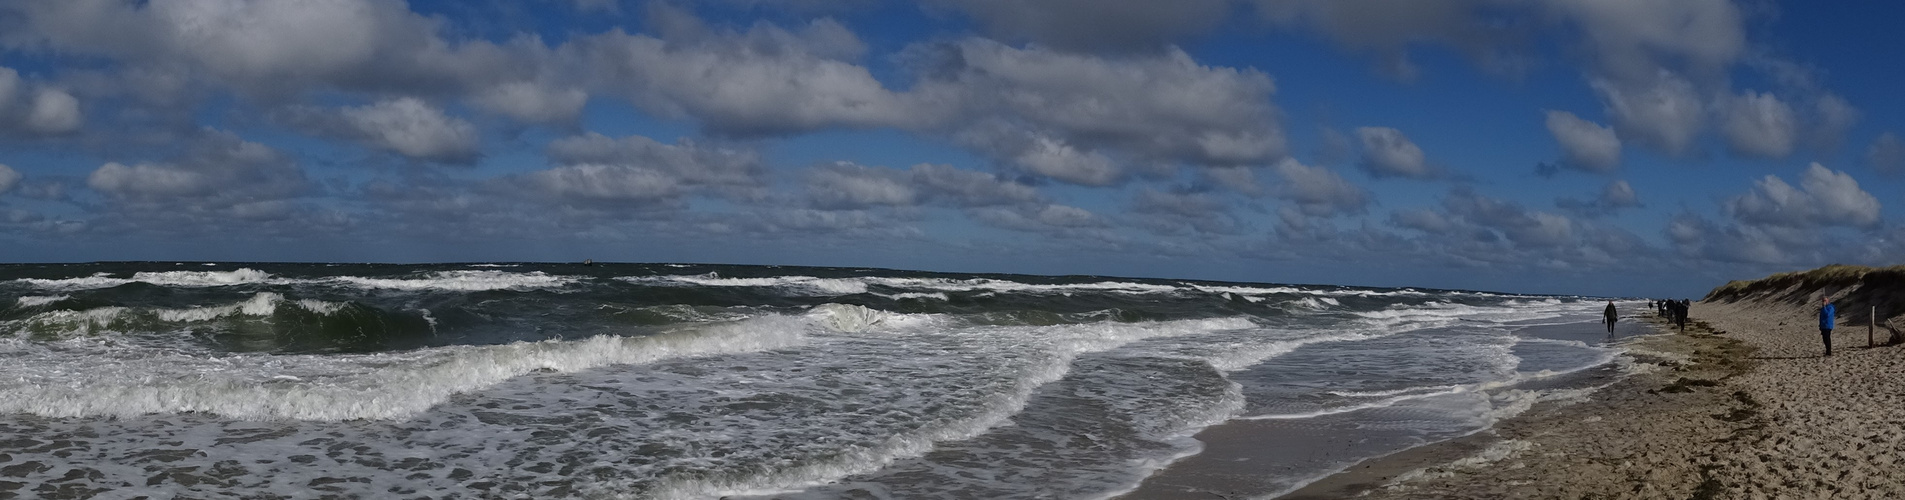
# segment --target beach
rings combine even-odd
[[[1854,286],[1789,285],[1694,303],[1686,333],[1671,330],[1663,321],[1649,319],[1662,333],[1634,339],[1628,346],[1634,373],[1580,401],[1544,404],[1483,432],[1362,462],[1282,498],[1749,498],[1893,498],[1905,496],[1905,485],[1890,474],[1905,458],[1905,392],[1897,385],[1905,369],[1905,351],[1883,345],[1891,335],[1882,325],[1874,335],[1879,347],[1866,349],[1865,313],[1849,321],[1849,308],[1841,309],[1833,356],[1825,358],[1817,328],[1816,297],[1823,293],[1853,304],[1885,303],[1890,289]]]

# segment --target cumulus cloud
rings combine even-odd
[[[1371,199],[1367,191],[1346,180],[1332,170],[1319,166],[1305,166],[1292,159],[1286,159],[1270,168],[1279,180],[1276,190],[1277,196],[1294,204],[1306,215],[1315,216],[1347,215],[1363,213]]]
[[[11,20],[0,44],[17,49],[38,50],[118,61],[121,65],[94,79],[94,92],[138,95],[149,104],[174,105],[206,95],[201,88],[229,89],[249,98],[279,104],[325,91],[377,96],[406,95],[436,100],[464,98],[478,107],[524,121],[561,124],[573,120],[585,96],[560,73],[566,63],[538,39],[524,35],[500,44],[484,40],[454,40],[443,36],[444,19],[412,13],[404,2],[392,0],[340,0],[309,2],[283,2],[248,0],[162,0],[154,1],[78,0],[70,2],[11,2],[0,6],[0,16]]]
[[[1438,176],[1438,172],[1428,164],[1425,155],[1421,149],[1397,129],[1384,127],[1362,127],[1355,130],[1363,152],[1361,166],[1374,177],[1402,177],[1420,179],[1426,179]]]
[[[1734,224],[1723,225],[1693,214],[1682,213],[1670,220],[1664,231],[1674,248],[1684,256],[1729,262],[1765,264],[1785,264],[1793,261],[1815,244],[1789,228],[1773,228]]]
[[[5,193],[11,190],[21,181],[23,175],[6,165],[0,163],[0,193]]]
[[[1876,171],[1887,174],[1894,174],[1905,173],[1905,140],[1901,140],[1893,131],[1887,131],[1880,134],[1868,147],[1865,154],[1865,161]]]
[[[1750,90],[1723,100],[1720,106],[1721,126],[1731,151],[1738,155],[1773,159],[1786,157],[1794,150],[1798,137],[1798,120],[1791,106],[1770,93],[1759,93]]]
[[[1457,188],[1444,199],[1444,207],[1449,213],[1485,228],[1499,231],[1510,241],[1521,247],[1545,248],[1565,245],[1573,240],[1575,225],[1573,220],[1561,215],[1529,210],[1516,203],[1486,197],[1467,188]]]
[[[844,59],[864,50],[864,45],[842,25],[829,19],[816,20],[798,32],[763,23],[744,31],[724,31],[706,27],[681,12],[661,11],[676,23],[670,40],[615,31],[578,40],[561,50],[588,69],[594,84],[661,116],[692,118],[712,133],[741,136],[781,135],[832,127],[867,127],[904,125],[923,118],[912,113],[899,96],[885,88],[867,69]]]
[[[1083,151],[1059,140],[1048,137],[1026,137],[1022,144],[1006,145],[1020,141],[1001,138],[988,140],[988,149],[1017,152],[1011,154],[1012,162],[1030,172],[1068,183],[1090,186],[1106,186],[1117,182],[1123,178],[1123,171],[1108,157],[1098,152]]]
[[[327,87],[355,91],[417,91],[464,90],[468,85],[524,79],[539,69],[538,58],[512,52],[539,49],[539,44],[500,45],[479,41],[451,43],[440,36],[441,20],[412,13],[403,2],[384,0],[342,0],[318,2],[278,2],[235,0],[166,0],[133,3],[108,0],[79,0],[70,2],[23,2],[10,5],[21,26],[0,41],[16,46],[43,46],[71,52],[104,56],[137,64],[194,68],[196,74],[255,96],[283,96]]]
[[[1800,176],[1800,184],[1797,188],[1774,176],[1767,176],[1756,182],[1752,190],[1727,201],[1724,206],[1729,215],[1747,224],[1799,228],[1836,226],[1857,227],[1874,227],[1879,223],[1881,206],[1877,198],[1861,189],[1858,182],[1846,173],[1832,170],[1813,162]]]
[[[1270,97],[1275,85],[1263,72],[1201,65],[1180,49],[1120,58],[1095,57],[1034,47],[1016,48],[988,40],[971,39],[958,42],[917,47],[909,52],[923,78],[908,94],[927,127],[952,131],[960,141],[1010,165],[1068,182],[1095,185],[1117,182],[1116,164],[1187,164],[1213,166],[1260,164],[1279,159],[1286,153],[1285,139]]]
[[[1730,0],[1699,0],[1680,2],[1652,2],[1641,0],[1460,0],[1425,2],[1401,0],[1257,0],[1260,12],[1277,25],[1319,32],[1348,49],[1373,53],[1386,72],[1407,77],[1418,71],[1405,54],[1414,44],[1438,44],[1469,53],[1483,68],[1516,74],[1542,45],[1536,37],[1551,36],[1580,56],[1586,78],[1607,108],[1609,118],[1622,141],[1674,155],[1688,154],[1705,125],[1710,105],[1728,93],[1729,71],[1747,57],[1746,14]],[[1856,110],[1819,89],[1801,89],[1805,95],[1819,95],[1816,118],[1822,129],[1842,130]],[[1747,127],[1749,112],[1734,122]],[[1761,119],[1757,124],[1762,131],[1770,125]]]
[[[935,7],[958,10],[977,20],[982,27],[997,38],[1028,41],[1065,50],[1082,52],[1159,50],[1179,39],[1200,33],[1222,21],[1231,8],[1229,0],[1191,0],[1168,2],[1141,0],[976,0],[970,1],[932,0],[927,4]]]
[[[348,140],[369,148],[393,153],[409,159],[450,164],[470,164],[480,159],[481,135],[473,124],[448,114],[435,106],[415,97],[399,97],[357,106],[328,109],[311,106],[290,106],[282,108],[270,116],[274,121],[314,135]]]
[[[478,107],[526,122],[560,124],[571,122],[579,115],[589,96],[587,92],[576,88],[565,88],[523,81],[503,83],[474,93],[470,100]]]
[[[1397,227],[1416,230],[1431,234],[1446,234],[1455,228],[1455,224],[1440,213],[1430,209],[1418,208],[1398,210],[1391,213],[1389,223]]]
[[[1243,226],[1230,212],[1230,207],[1211,193],[1193,192],[1166,192],[1147,188],[1141,191],[1134,197],[1130,210],[1148,229],[1160,234],[1185,234],[1189,229],[1200,233],[1227,235],[1240,233]]]
[[[1635,191],[1626,180],[1614,180],[1605,185],[1598,197],[1585,201],[1573,198],[1561,198],[1556,201],[1557,207],[1584,216],[1591,217],[1612,214],[1622,209],[1638,207],[1642,206]]]
[[[1843,139],[1845,134],[1861,118],[1862,112],[1838,95],[1814,90],[1818,95],[1813,101],[1810,111],[1803,119],[1803,128],[1807,131],[1806,136],[1812,146],[1822,151],[1830,152],[1836,149]]]
[[[1457,186],[1444,197],[1439,207],[1399,209],[1388,214],[1387,225],[1413,232],[1407,237],[1398,235],[1382,236],[1385,232],[1366,226],[1360,239],[1382,245],[1392,256],[1409,255],[1452,266],[1503,269],[1539,268],[1575,271],[1606,267],[1654,252],[1645,240],[1621,228],[1556,213],[1530,209],[1518,203],[1486,196],[1467,186]]]
[[[1004,179],[991,173],[962,169],[942,164],[921,164],[911,167],[908,172],[910,179],[917,188],[933,199],[945,200],[957,206],[984,206],[1035,202],[1041,197],[1035,188],[1018,182]]]
[[[1106,233],[1096,230],[1108,225],[1103,217],[1086,209],[1062,204],[1038,204],[1008,207],[979,207],[968,212],[974,220],[997,227],[1029,232],[1054,234],[1059,236],[1074,237],[1088,236],[1104,238]]]
[[[1520,63],[1510,49],[1523,37],[1527,27],[1518,23],[1476,22],[1486,9],[1497,7],[1501,3],[1493,0],[1464,0],[1428,2],[1405,0],[1257,0],[1255,4],[1260,14],[1273,23],[1288,28],[1305,28],[1319,32],[1347,48],[1370,53],[1376,57],[1381,72],[1406,79],[1414,78],[1420,71],[1407,56],[1409,45],[1427,42],[1447,44],[1467,52],[1486,67],[1512,72]]]
[[[1620,163],[1621,144],[1613,129],[1579,118],[1570,112],[1550,110],[1546,112],[1546,127],[1562,148],[1564,165],[1587,171],[1604,173],[1614,171]]]
[[[680,197],[694,191],[744,199],[757,198],[765,170],[758,153],[751,150],[704,146],[685,138],[674,144],[665,144],[643,136],[630,136],[618,139],[594,133],[553,140],[547,147],[547,156],[559,166],[514,178],[546,201],[645,204],[672,207]]]
[[[806,197],[814,207],[833,210],[884,207],[910,207],[933,203],[954,207],[967,208],[1003,205],[1020,205],[1042,203],[1036,188],[1001,178],[991,173],[956,168],[949,165],[921,164],[905,169],[864,166],[847,162],[838,162],[809,169],[805,174]]]
[[[405,97],[362,106],[343,109],[340,113],[344,123],[353,129],[358,136],[371,145],[394,152],[410,158],[449,163],[472,163],[480,156],[479,146],[480,138],[474,126],[467,122],[447,115],[437,108],[415,98]]]
[[[301,169],[290,158],[267,146],[243,140],[228,132],[206,131],[180,157],[168,162],[124,164],[111,161],[94,170],[86,179],[87,186],[120,202],[149,207],[166,207],[196,211],[219,209],[258,215],[260,210],[282,208],[284,201],[307,193],[314,188]]]
[[[1688,153],[1704,123],[1705,108],[1698,93],[1691,82],[1674,74],[1663,70],[1652,79],[1636,81],[1623,81],[1599,78],[1590,82],[1591,87],[1601,96],[1620,136],[1669,154],[1680,155]]]
[[[1727,0],[1696,0],[1677,2],[1653,2],[1642,0],[1549,0],[1538,4],[1579,28],[1583,38],[1580,42],[1588,47],[1601,71],[1616,78],[1649,79],[1661,68],[1670,66],[1674,62],[1685,62],[1693,72],[1713,74],[1736,62],[1746,48],[1744,16],[1738,6]]]
[[[24,80],[13,68],[0,67],[0,133],[8,133],[34,135],[47,135],[67,133],[77,130],[82,124],[83,119],[77,99],[64,90]]]
[[[812,170],[807,175],[808,194],[817,207],[828,209],[855,209],[879,206],[914,206],[919,198],[919,194],[890,171],[846,163],[842,163]]]
[[[522,182],[541,193],[554,199],[588,202],[624,202],[638,204],[660,204],[674,201],[681,191],[680,183],[676,177],[651,168],[629,165],[582,164],[565,166],[532,172],[522,176]]]

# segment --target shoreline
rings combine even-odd
[[[1863,321],[1843,319],[1833,338],[1834,356],[1825,357],[1815,321],[1816,306],[1788,298],[1768,300],[1720,300],[1694,303],[1686,334],[1670,331],[1657,319],[1647,318],[1664,333],[1635,341],[1628,351],[1635,363],[1652,367],[1612,384],[1581,403],[1540,405],[1476,434],[1373,458],[1277,498],[1304,499],[1356,497],[1374,499],[1435,498],[1750,498],[1905,498],[1905,486],[1892,473],[1905,463],[1905,394],[1898,386],[1905,373],[1905,348],[1885,344],[1889,331],[1881,328],[1868,348]],[[1849,292],[1838,288],[1835,303]]]
[[[1707,450],[1710,443],[1735,439],[1754,428],[1755,402],[1725,389],[1725,380],[1751,371],[1751,346],[1716,334],[1704,323],[1690,321],[1686,335],[1670,330],[1656,318],[1642,318],[1658,332],[1631,340],[1624,355],[1641,369],[1599,389],[1584,400],[1544,402],[1474,434],[1370,459],[1277,498],[1306,500],[1358,496],[1362,498],[1509,498],[1656,497],[1705,498],[1713,489],[1708,472],[1715,459]]]
[[[1310,428],[1341,429],[1359,427],[1351,413],[1300,420],[1234,419],[1203,429],[1193,437],[1203,444],[1203,450],[1153,472],[1134,488],[1109,497],[1122,500],[1237,498],[1339,498],[1369,491],[1405,473],[1482,454],[1502,454],[1494,429],[1530,415],[1569,406],[1573,401],[1611,388],[1632,377],[1631,344],[1624,341],[1615,347],[1621,351],[1606,362],[1589,368],[1521,381],[1496,398],[1525,399],[1507,404],[1528,405],[1489,425],[1463,434],[1441,436],[1395,448],[1397,432],[1366,428],[1347,436],[1336,430],[1318,434],[1303,431]],[[1289,472],[1276,469],[1277,457],[1294,451],[1324,460],[1343,460],[1336,470],[1323,470],[1293,484]],[[1664,336],[1660,330],[1637,318],[1628,319],[1638,326],[1622,326],[1627,341]]]

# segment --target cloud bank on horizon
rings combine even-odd
[[[1818,6],[1789,2],[1598,0],[1047,0],[557,1],[0,0],[0,260],[617,260],[884,266],[942,270],[1106,274],[1627,295],[1695,295],[1720,280],[1828,263],[1895,264],[1905,260],[1903,111],[1889,93],[1905,74],[1869,57],[1897,47],[1875,6]]]

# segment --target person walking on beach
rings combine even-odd
[[[1831,350],[1832,346],[1831,337],[1831,333],[1834,327],[1836,309],[1827,296],[1822,296],[1821,301],[1822,306],[1819,312],[1819,323],[1820,331],[1824,345],[1824,356],[1831,356]]]
[[[1617,322],[1618,316],[1616,308],[1612,300],[1610,300],[1607,305],[1604,311],[1604,322],[1607,326],[1608,332],[1611,337],[1614,333],[1615,323]]]

